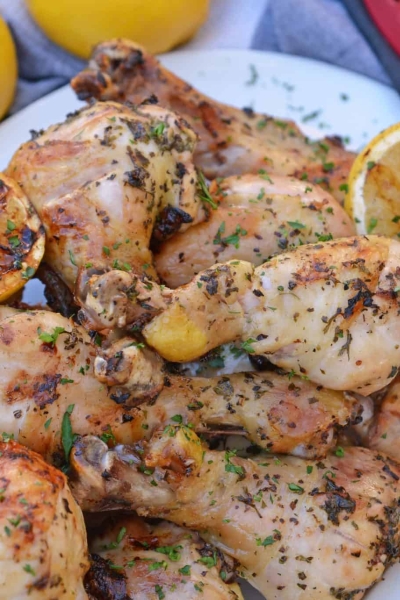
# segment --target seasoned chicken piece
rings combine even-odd
[[[85,587],[90,599],[97,600],[121,599],[148,600],[159,600],[163,598],[170,600],[244,600],[237,584],[227,582],[232,579],[233,561],[228,561],[221,552],[202,540],[198,534],[164,521],[152,525],[133,515],[112,519],[101,525],[90,541],[90,549],[92,553],[92,566],[85,579]]]
[[[155,257],[155,268],[162,279],[171,289],[187,283],[193,276],[216,263],[237,259],[252,262],[256,267],[275,254],[304,243],[354,235],[355,229],[353,222],[336,200],[327,192],[318,186],[294,178],[262,175],[237,176],[213,182],[210,188],[211,196],[218,206],[217,210],[210,211],[209,219],[184,233],[178,233],[162,245],[160,251]]]
[[[345,424],[357,415],[357,405],[345,399],[342,393],[326,390],[300,378],[272,373],[251,373],[209,378],[165,377],[158,363],[150,358],[141,360],[142,350],[132,345],[127,348],[130,354],[124,357],[124,351],[110,358],[108,378],[121,376],[127,370],[122,367],[127,363],[140,378],[150,377],[148,388],[150,402],[132,408],[132,399],[126,387],[101,385],[95,375],[96,369],[103,369],[104,358],[98,356],[85,331],[59,315],[42,312],[14,314],[0,321],[0,431],[6,432],[59,466],[68,460],[68,451],[61,435],[64,422],[70,423],[73,432],[80,435],[95,434],[117,443],[133,443],[149,437],[162,423],[166,426],[178,420],[192,425],[198,432],[226,431],[240,433],[256,444],[275,452],[292,453],[303,456],[323,456],[335,443],[337,426]],[[137,385],[133,398],[141,391]],[[8,309],[1,307],[0,315]]]
[[[92,277],[85,291],[85,305],[92,310],[86,314],[92,325],[102,328],[124,318],[129,326],[143,319],[144,311],[151,320],[141,330],[147,342],[165,358],[177,362],[194,360],[219,345],[235,340],[243,340],[242,348],[255,355],[265,355],[273,363],[287,370],[299,373],[328,388],[353,391],[367,395],[386,386],[396,376],[400,362],[400,330],[398,290],[400,278],[400,242],[379,236],[362,236],[298,247],[293,251],[276,256],[256,269],[249,263],[240,261],[218,264],[196,276],[189,284],[173,291],[155,286],[149,292],[147,280],[124,273],[125,279],[117,290],[108,284],[111,273]],[[129,300],[127,292],[134,284],[137,298]]]
[[[196,187],[197,179],[192,159],[196,136],[184,120],[168,110],[152,105],[131,108],[110,102],[97,104],[67,117],[66,122],[51,127],[32,141],[21,146],[14,156],[8,168],[8,173],[18,181],[38,212],[46,229],[46,248],[45,259],[73,290],[79,268],[98,268],[111,267],[124,270],[146,270],[149,275],[155,276],[149,244],[152,235],[161,240],[180,229],[183,230],[205,218],[205,212]]]
[[[388,458],[363,448],[352,448],[317,463],[296,458],[264,458],[259,461],[238,458],[233,451],[219,452],[206,450],[190,428],[177,426],[173,435],[170,431],[162,433],[148,446],[118,447],[110,451],[102,441],[93,437],[79,439],[72,453],[73,491],[86,510],[131,508],[146,516],[156,515],[197,530],[208,541],[240,563],[239,574],[243,575],[269,600],[329,600],[333,597],[360,599],[368,588],[381,578],[387,565],[398,557],[400,538],[399,516],[400,467]]]
[[[96,349],[86,331],[60,315],[46,311],[32,311],[13,314],[0,320],[0,354],[2,358],[0,366],[1,398],[0,431],[6,432],[58,465],[63,464],[65,447],[61,438],[62,424],[65,419],[71,421],[75,431],[85,433],[89,431],[100,435],[107,431],[116,418],[122,430],[118,437],[129,443],[132,439],[123,435],[123,416],[135,402],[156,396],[162,388],[164,380],[160,360],[152,352],[131,345],[129,355],[131,368],[134,372],[134,380],[123,386],[105,387],[95,376]],[[1,307],[0,316],[9,312],[8,307]],[[118,370],[118,358],[114,367]]]
[[[83,578],[89,567],[86,534],[82,513],[73,498],[67,484],[66,477],[59,471],[45,463],[41,457],[24,447],[12,441],[3,433],[3,440],[0,444],[1,457],[0,462],[0,600],[7,600],[88,600],[83,585]]]
[[[396,460],[400,461],[400,444],[399,440],[400,436],[400,377],[398,376],[390,385],[385,396],[382,404],[377,410],[370,429],[366,443],[371,449],[386,453]]]
[[[322,183],[330,189],[336,198],[343,202],[346,180],[355,156],[343,148],[340,138],[332,137],[311,143],[293,122],[255,113],[252,109],[238,109],[218,102],[206,96],[161,66],[159,62],[130,40],[112,40],[98,45],[94,50],[88,68],[76,76],[71,83],[79,98],[140,102],[155,93],[161,105],[172,109],[187,120],[199,136],[200,142],[196,149],[195,162],[209,178],[256,172],[262,168],[273,174],[304,176],[314,183]]]

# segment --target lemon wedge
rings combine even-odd
[[[358,234],[380,234],[390,237],[400,237],[400,122],[383,131],[373,139],[357,157],[350,172],[345,203],[345,208],[355,222]]]
[[[43,226],[35,210],[21,189],[14,180],[0,173],[0,299],[1,303],[23,287],[34,274],[43,256],[45,247],[45,235]]]

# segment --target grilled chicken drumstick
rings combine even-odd
[[[118,446],[112,450],[96,437],[80,438],[72,453],[73,491],[86,510],[131,508],[146,516],[155,515],[196,530],[209,542],[241,563],[240,572],[269,600],[329,600],[333,597],[361,599],[368,588],[381,578],[387,565],[397,558],[400,539],[399,515],[400,469],[396,463],[367,449],[347,447],[343,457],[331,456],[319,462],[287,457],[277,459],[271,456],[257,461],[238,458],[233,451],[219,452],[206,450],[191,429],[177,425],[173,431],[162,432],[149,444],[126,447]]]
[[[102,329],[122,322],[129,328],[134,324],[149,321],[141,330],[147,342],[165,358],[177,362],[192,361],[221,344],[241,339],[243,348],[253,355],[266,355],[270,361],[287,370],[304,376],[330,389],[348,390],[367,395],[386,386],[396,376],[400,363],[400,329],[398,291],[400,279],[400,242],[379,236],[364,236],[302,246],[273,258],[257,268],[247,262],[238,260],[216,265],[197,275],[190,283],[175,290],[153,285],[149,291],[147,280],[127,273],[113,272],[93,276],[82,290],[82,300],[90,326]],[[136,292],[134,297],[128,293],[133,286]]]
[[[155,268],[162,279],[171,289],[188,283],[194,275],[216,263],[237,259],[251,262],[256,266],[261,264],[274,254],[279,253],[301,244],[354,235],[355,227],[349,216],[334,198],[319,186],[293,178],[261,174],[237,176],[215,181],[211,184],[210,193],[213,200],[218,203],[218,209],[210,211],[208,220],[193,227],[183,233],[178,233],[163,244],[155,258]]]
[[[292,453],[303,456],[324,456],[334,444],[336,426],[345,424],[356,415],[357,407],[340,392],[332,392],[300,378],[272,373],[246,373],[210,378],[192,378],[165,376],[157,359],[149,352],[131,345],[117,357],[111,358],[109,364],[109,380],[115,371],[115,379],[127,373],[136,384],[107,386],[95,377],[98,361],[101,369],[104,359],[98,356],[85,330],[59,315],[43,311],[19,313],[4,307],[0,310],[12,314],[0,321],[0,429],[57,464],[64,463],[65,457],[61,434],[63,422],[68,421],[74,433],[82,435],[95,434],[118,443],[131,443],[147,438],[162,424],[167,425],[178,420],[191,425],[199,432],[224,431],[242,433],[254,443],[275,452]]]
[[[155,524],[150,524],[134,515],[130,515],[107,520],[91,537],[89,546],[92,553],[92,566],[85,579],[85,587],[90,600],[159,600],[163,598],[170,600],[244,600],[237,584],[228,582],[232,577],[233,560],[227,560],[221,552],[203,541],[198,534],[165,521]]]
[[[184,120],[168,110],[152,105],[147,105],[131,109],[115,103],[100,103],[69,116],[65,122],[51,127],[30,142],[23,144],[14,156],[8,168],[8,173],[18,181],[37,211],[46,230],[46,247],[45,260],[73,290],[79,268],[111,267],[124,270],[134,269],[145,270],[149,275],[156,276],[149,247],[151,236],[162,239],[180,229],[185,229],[205,218],[205,210],[196,189],[198,182],[192,159],[196,136]]]
[[[19,600],[26,598],[33,600],[88,600],[83,585],[83,578],[89,567],[86,534],[82,513],[73,498],[67,484],[66,477],[60,472],[45,463],[41,457],[11,440],[6,442],[0,442],[0,484],[1,488],[0,513],[0,600]],[[3,440],[9,438],[3,433]]]
[[[188,121],[199,136],[200,141],[196,149],[195,162],[209,178],[255,172],[265,168],[269,173],[307,177],[309,181],[325,183],[336,197],[343,202],[345,183],[355,155],[345,150],[339,138],[328,138],[312,143],[301,132],[294,122],[275,118],[264,114],[257,114],[251,109],[241,110],[218,102],[206,96],[167,70],[153,57],[130,40],[112,40],[100,44],[95,48],[88,68],[76,76],[71,83],[79,98],[84,99],[96,98],[102,100],[130,101],[136,104],[155,94],[161,105],[174,110]]]

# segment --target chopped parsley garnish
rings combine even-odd
[[[175,545],[177,546],[165,546],[159,547],[155,549],[156,552],[161,553],[167,555],[169,559],[173,562],[177,562],[179,561],[181,557],[181,553],[178,551],[184,548],[180,545]]]
[[[69,249],[68,251],[69,253],[70,261],[73,266],[77,266],[77,265],[74,254],[73,254],[72,250]]]
[[[155,591],[157,595],[159,600],[164,600],[165,598],[165,594],[164,594],[162,586],[161,586],[157,584],[155,587]]]
[[[293,483],[289,483],[288,486],[290,491],[297,494],[303,494],[305,489],[298,485]]]
[[[377,225],[378,224],[378,220],[377,219],[372,217],[369,222],[368,226],[367,227],[367,233],[370,234],[371,234]]]
[[[304,229],[305,227],[306,226],[302,223],[298,221],[287,221],[288,225],[294,229]]]
[[[225,460],[226,462],[225,467],[225,471],[227,472],[234,473],[238,475],[241,480],[245,477],[245,471],[244,467],[237,465],[232,464],[231,462],[231,458],[236,456],[237,452],[236,450],[232,450],[232,451],[229,450],[225,452]]]
[[[23,567],[23,570],[28,573],[32,575],[33,576],[37,575],[36,574],[33,568],[29,564],[25,564]]]
[[[75,406],[74,404],[70,404],[65,412],[63,416],[61,428],[61,438],[62,444],[64,451],[65,457],[68,462],[69,456],[74,442],[77,436],[72,430],[71,420],[70,418]]]
[[[14,248],[18,247],[20,245],[20,241],[18,237],[16,236],[11,236],[13,237],[9,237],[8,240],[11,247]]]
[[[198,189],[198,193],[199,197],[202,201],[207,203],[211,206],[213,210],[217,210],[218,206],[211,196],[206,183],[205,178],[203,174],[200,170],[197,170]]]
[[[253,343],[256,343],[257,340],[253,338],[249,338],[241,344],[241,348],[246,352],[250,354],[254,354],[255,352],[254,348],[252,346]]]
[[[208,568],[211,568],[217,565],[217,556],[215,551],[214,550],[213,556],[206,556],[202,557],[197,561],[203,564]]]
[[[65,329],[61,327],[55,327],[53,331],[53,333],[43,332],[40,327],[37,330],[37,331],[39,335],[39,339],[44,342],[48,344],[54,345],[56,342],[60,334],[65,333]]]
[[[190,576],[191,574],[191,566],[189,565],[185,565],[185,566],[179,569],[179,573],[185,576]]]
[[[34,275],[35,271],[35,269],[29,266],[28,266],[25,271],[22,272],[21,275],[23,279],[29,279]]]
[[[151,137],[158,137],[162,135],[164,131],[166,126],[164,122],[161,122],[156,125],[157,126],[152,127],[151,131],[150,133]]]
[[[235,248],[238,249],[240,244],[240,236],[247,236],[247,231],[243,229],[240,225],[237,225],[234,233],[225,237],[221,235],[225,233],[225,222],[222,222],[218,229],[217,233],[213,241],[213,245],[234,245]]]

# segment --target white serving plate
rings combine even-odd
[[[295,120],[312,137],[338,134],[344,137],[349,148],[358,150],[372,137],[388,126],[400,120],[400,98],[393,89],[365,77],[334,66],[303,58],[276,53],[245,50],[179,51],[163,55],[161,59],[163,64],[172,71],[215,99],[240,107],[251,106],[257,111]],[[41,99],[0,124],[0,170],[4,169],[18,145],[27,140],[31,129],[39,130],[64,119],[65,115],[82,105],[67,85]],[[400,564],[389,570],[383,581],[367,594],[366,600],[400,600]],[[30,284],[29,301],[40,299],[40,286]],[[260,600],[261,596],[246,586],[245,591],[246,600]]]

